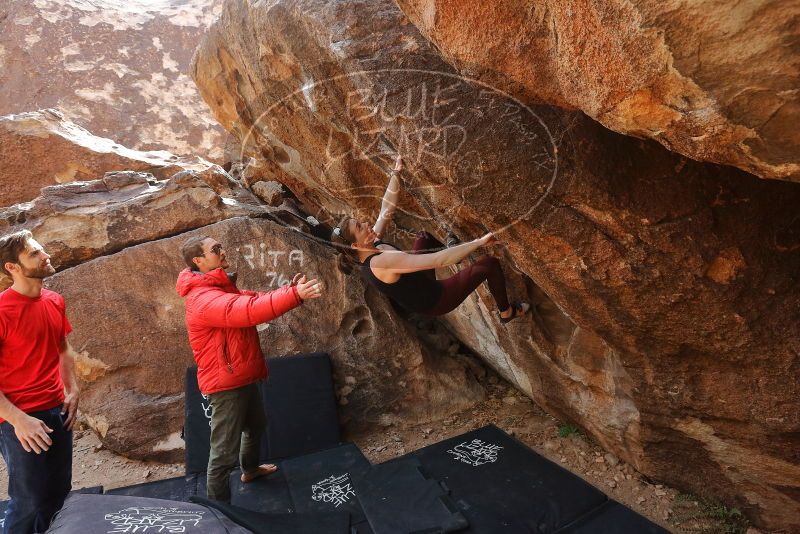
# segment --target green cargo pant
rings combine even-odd
[[[260,452],[260,439],[266,425],[266,420],[259,392],[258,385],[254,383],[240,388],[213,393],[208,396],[212,410],[211,419],[211,434],[210,453],[207,474],[207,496],[211,499],[229,502],[231,497],[229,478],[230,473],[236,465],[237,455],[242,471],[251,471],[258,467]]]

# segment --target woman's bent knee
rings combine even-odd
[[[496,257],[488,255],[483,255],[476,263],[483,265],[492,270],[500,270],[501,266],[500,262]]]

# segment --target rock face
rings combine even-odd
[[[422,420],[463,409],[482,398],[483,390],[454,359],[433,356],[414,337],[406,323],[399,320],[385,299],[370,288],[365,288],[358,277],[345,276],[335,268],[335,257],[329,248],[300,233],[262,219],[231,219],[177,236],[130,247],[114,255],[102,257],[61,272],[48,279],[49,287],[64,294],[74,331],[70,341],[81,355],[76,368],[85,386],[80,408],[109,449],[134,457],[179,460],[182,456],[179,434],[183,421],[183,379],[186,366],[193,362],[184,324],[184,303],[175,291],[175,280],[183,267],[178,248],[187,238],[203,233],[225,244],[234,268],[238,271],[240,288],[269,290],[288,283],[298,270],[319,277],[325,285],[325,297],[308,303],[259,329],[264,353],[272,357],[300,351],[328,350],[332,355],[341,413],[345,422],[386,421],[411,417]]]
[[[44,110],[0,117],[0,159],[3,163],[0,169],[0,183],[4,184],[0,192],[0,206],[6,206],[31,200],[39,195],[40,189],[45,186],[81,180],[94,180],[102,177],[106,171],[147,171],[162,180],[181,170],[204,172],[216,166],[200,157],[179,157],[165,151],[142,152],[129,149],[110,139],[96,136],[66,119],[57,110]]]
[[[0,158],[4,162],[0,174],[0,205],[18,203],[0,210],[0,234],[28,228],[53,256],[52,262],[58,270],[147,241],[170,236],[232,217],[281,215],[281,210],[270,210],[219,166],[198,157],[178,157],[165,151],[143,152],[128,149],[108,139],[97,137],[65,119],[54,110],[0,117]],[[9,286],[12,281],[0,273],[0,290]]]
[[[195,154],[216,161],[222,157],[223,137],[221,131],[211,118],[186,71],[199,38],[220,10],[222,0],[165,0],[124,2],[116,0],[4,0],[0,5],[0,116],[46,108],[59,108],[71,120],[99,135],[113,138],[126,146],[140,150],[167,150],[182,155]]]
[[[271,206],[279,206],[283,201],[283,185],[277,182],[257,182],[252,186],[252,190],[262,201]]]
[[[518,0],[495,1],[396,0],[407,16],[460,72],[504,90],[528,103],[546,103],[581,111],[617,132],[656,140],[669,149],[696,159],[737,166],[761,177],[800,181],[800,135],[795,125],[800,118],[800,56],[797,52],[799,6],[796,2],[746,3],[718,1],[699,4],[650,0],[586,2],[545,1],[533,4]]]
[[[250,194],[250,203],[241,202],[248,192],[238,187],[238,200],[232,196],[233,189],[216,191],[203,179],[202,175],[193,171],[181,171],[168,180],[159,181],[148,173],[120,171],[106,174],[103,179],[44,188],[41,196],[31,202],[0,209],[0,233],[5,234],[24,229],[30,230],[52,257],[51,262],[58,270],[116,252],[133,245],[177,234],[236,216],[267,216],[267,210]],[[219,173],[224,175],[224,171],[217,167]]]
[[[390,1],[285,0],[262,4],[231,0],[199,49],[192,68],[195,80],[218,120],[239,140],[241,160],[271,172],[325,222],[345,211],[375,217],[395,149],[405,155],[404,195],[393,233],[396,241],[408,244],[409,230],[424,228],[441,237],[446,226],[466,239],[490,229],[500,233],[513,294],[538,304],[532,317],[502,326],[484,289],[447,318],[452,330],[505,376],[553,414],[579,424],[612,452],[648,475],[690,491],[715,495],[744,508],[759,525],[793,529],[800,515],[799,396],[800,287],[795,283],[800,261],[800,229],[796,213],[800,190],[795,183],[759,179],[736,169],[694,162],[651,142],[620,136],[579,114],[543,106],[532,107],[458,75]]]

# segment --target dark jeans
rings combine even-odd
[[[260,446],[260,439],[266,427],[266,417],[263,410],[258,384],[254,383],[240,388],[209,394],[209,398],[212,409],[211,423],[211,447],[207,472],[207,497],[211,499],[229,502],[231,497],[229,477],[238,460],[243,472],[253,471],[259,466]]]
[[[61,406],[51,409],[28,414],[41,420],[54,431],[49,435],[53,443],[47,451],[40,454],[25,451],[15,434],[13,427],[7,422],[0,423],[0,450],[7,466],[9,477],[8,490],[10,501],[6,511],[3,534],[32,534],[46,531],[55,513],[59,511],[71,487],[72,463],[72,432],[64,429]]]

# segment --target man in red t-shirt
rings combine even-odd
[[[0,293],[0,451],[8,467],[10,500],[5,517],[3,534],[30,534],[47,530],[52,517],[61,507],[71,487],[72,445],[72,428],[75,421],[79,395],[73,369],[74,353],[66,338],[72,328],[66,316],[64,299],[57,293],[42,288],[43,279],[55,272],[46,253],[27,230],[0,237],[0,269],[13,280],[13,286]]]

